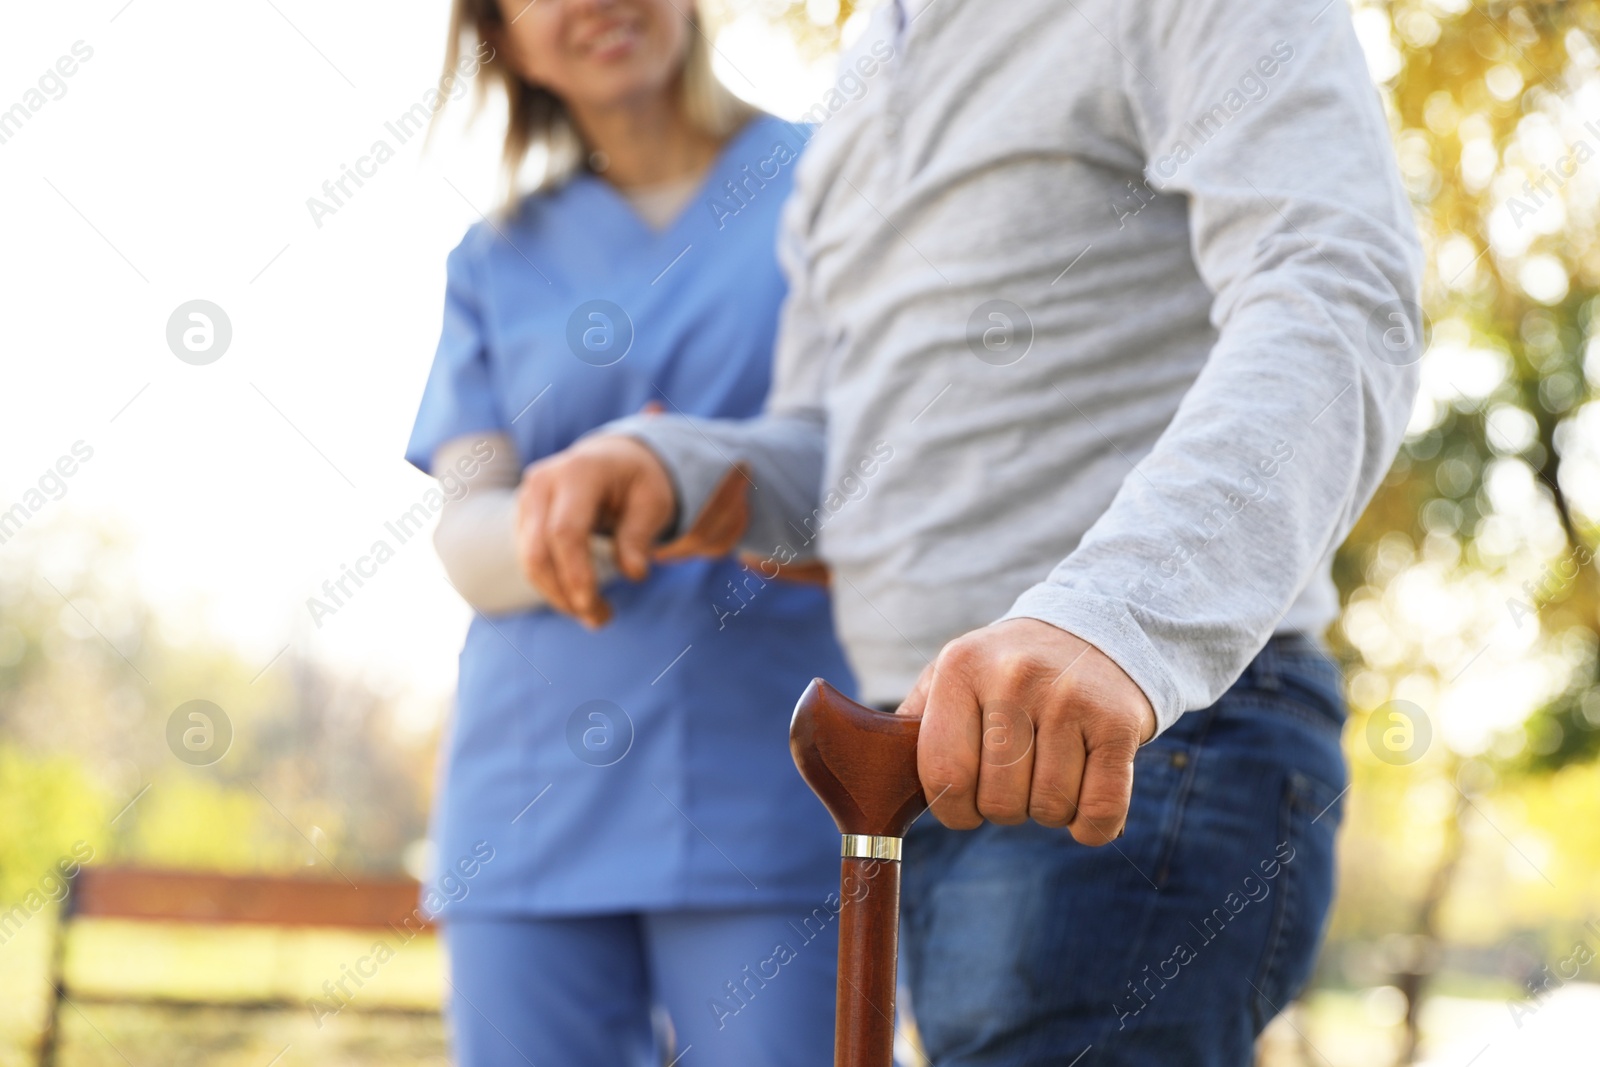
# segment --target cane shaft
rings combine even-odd
[[[790,747],[801,775],[827,807],[842,835],[838,989],[836,1005],[835,1067],[893,1067],[894,1026],[902,840],[909,827],[927,806],[917,770],[916,748],[920,719],[881,712],[852,701],[819,679],[809,686],[797,705],[790,732]]]
[[[847,857],[842,860],[839,965],[834,1067],[889,1067],[893,1064],[894,1016],[898,946],[900,862],[882,859]]]

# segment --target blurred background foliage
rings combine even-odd
[[[335,878],[411,870],[423,875],[425,823],[436,735],[401,726],[394,696],[330,671],[291,646],[270,664],[244,662],[232,648],[171,638],[138,597],[117,535],[82,519],[61,518],[37,544],[47,546],[33,559],[11,544],[0,572],[0,1067],[28,1063],[48,1006],[47,962],[60,888],[57,865],[92,852],[92,861],[234,872],[267,871]],[[170,1063],[268,1062],[289,1040],[336,1063],[388,1063],[397,1048],[443,1063],[443,1040],[437,1024],[350,1016],[336,1041],[301,1012],[277,1021],[221,1010],[159,1012],[128,1006],[96,1009],[94,1026],[72,1011],[63,1016],[70,1063],[121,1063],[124,1054]],[[316,994],[320,981],[366,949],[370,939],[357,935],[285,933],[102,923],[71,951],[76,980],[124,992],[141,993],[141,960],[164,972],[169,992],[187,997],[222,988],[252,996],[283,995],[285,984]],[[168,716],[197,696],[216,703],[232,722],[232,743],[214,765],[191,767],[167,748]],[[415,949],[385,976],[390,999],[416,1000],[415,985],[437,986],[438,959],[431,949]]]
[[[1485,1067],[1529,1024],[1528,1014],[1597,979],[1600,935],[1600,577],[1592,561],[1600,535],[1600,132],[1600,2],[1356,2],[1355,22],[1391,120],[1400,167],[1417,212],[1428,257],[1423,387],[1400,458],[1335,564],[1345,611],[1330,637],[1353,703],[1345,741],[1354,776],[1343,829],[1341,891],[1315,988],[1268,1037],[1263,1058],[1274,1063],[1464,1062],[1476,1048]],[[8,555],[0,582],[0,909],[22,898],[81,839],[97,860],[244,870],[392,871],[417,866],[435,737],[398,727],[393,695],[332,673],[290,648],[268,671],[221,648],[173,642],[119,580],[115,536],[77,524],[51,538],[51,567]],[[861,24],[851,0],[707,0],[708,24],[755,11],[788,28],[804,56],[823,57]],[[236,730],[230,754],[211,768],[183,766],[164,747],[167,714],[199,693],[226,709]],[[43,573],[76,575],[66,587],[43,582]],[[1595,955],[1572,964],[1581,943]]]
[[[53,561],[47,569],[13,555],[0,575],[0,826],[0,900],[10,906],[81,841],[94,850],[94,862],[131,862],[235,871],[320,869],[323,874],[395,869],[408,845],[422,837],[432,736],[410,737],[395,728],[383,695],[329,673],[290,648],[269,668],[244,662],[228,648],[171,643],[155,620],[117,579],[120,548],[112,534],[63,522],[49,539]],[[167,718],[175,708],[199,693],[225,710],[235,731],[228,752],[213,766],[189,766],[174,759],[166,744]]]
[[[50,537],[50,566],[12,554],[0,574],[0,826],[0,902],[16,899],[81,840],[94,849],[96,862],[124,861],[236,871],[281,870],[333,864],[352,872],[397,870],[408,846],[423,837],[434,737],[398,729],[387,697],[362,682],[341,678],[289,647],[269,666],[245,663],[229,648],[172,642],[119,576],[119,547],[114,534],[75,522],[61,522]],[[166,741],[168,715],[197,695],[220,705],[231,721],[234,736],[226,754],[212,766],[190,766],[174,759]]]
[[[1371,1002],[1398,1025],[1392,1053],[1402,1061],[1434,1055],[1421,1034],[1428,992],[1472,991],[1516,1002],[1563,986],[1562,964],[1580,943],[1600,951],[1600,938],[1584,925],[1599,919],[1600,711],[1600,584],[1592,561],[1600,509],[1594,388],[1600,381],[1600,247],[1596,227],[1600,193],[1600,3],[1399,2],[1356,7],[1357,25],[1391,114],[1401,171],[1418,213],[1429,261],[1424,303],[1432,340],[1422,365],[1423,387],[1402,451],[1386,483],[1337,560],[1346,612],[1332,634],[1345,667],[1355,716],[1346,737],[1355,779],[1344,842],[1343,885],[1322,972],[1324,982],[1392,991]],[[1379,741],[1388,725],[1421,715],[1432,741],[1398,757]],[[1564,978],[1594,982],[1595,967],[1572,961]],[[1500,1022],[1521,1029],[1509,1005]]]

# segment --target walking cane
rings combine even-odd
[[[916,748],[921,719],[877,711],[852,701],[819,678],[810,684],[797,704],[790,731],[791,752],[803,778],[826,806],[843,836],[842,847],[835,1067],[892,1067],[898,936],[901,839],[909,825],[927,807],[917,773]]]

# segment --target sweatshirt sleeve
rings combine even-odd
[[[1204,368],[1154,448],[1125,479],[1112,504],[1046,580],[1025,591],[1005,617],[1035,617],[1093,643],[1128,672],[1151,700],[1163,731],[1184,712],[1209,706],[1238,678],[1300,593],[1349,532],[1389,468],[1412,409],[1420,355],[1420,245],[1390,145],[1389,128],[1345,5],[1317,0],[1173,0],[1152,5],[1153,16],[1115,29],[1123,59],[1123,88],[1144,156],[1149,194],[1186,197],[1193,258],[1214,299],[1210,318],[1218,336]]]
[[[815,543],[803,524],[819,509],[825,457],[826,420],[823,409],[822,382],[831,348],[822,319],[816,312],[798,237],[802,214],[797,196],[786,207],[778,252],[790,288],[780,316],[772,387],[763,415],[753,419],[703,419],[674,414],[637,415],[612,422],[596,432],[625,434],[641,441],[657,454],[673,479],[678,501],[678,532],[691,527],[720,481],[735,463],[745,466],[752,488],[748,495],[752,517],[740,547],[765,556],[778,554],[779,546],[787,546],[784,562],[815,557]]]

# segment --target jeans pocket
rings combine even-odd
[[[1037,942],[1051,936],[1051,927],[1064,921],[1047,900],[1042,872],[1008,870],[975,880],[955,876],[936,886],[927,904],[929,915],[921,940],[919,964],[911,972],[912,1008],[929,1051],[945,1050],[997,1039],[1001,1035],[1023,1031],[1045,993],[1034,976]]]
[[[1341,815],[1342,791],[1299,771],[1290,771],[1285,782],[1278,818],[1278,842],[1274,859],[1282,870],[1272,925],[1253,984],[1254,1021],[1257,1033],[1298,995],[1311,976],[1333,897],[1335,878],[1335,835]]]

